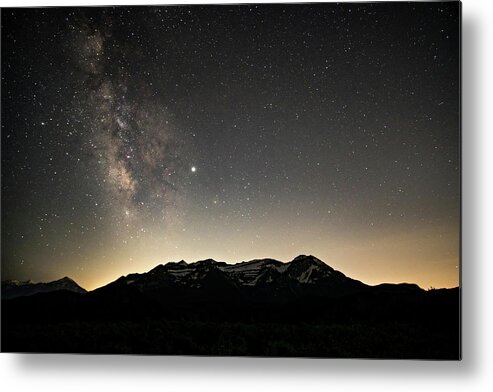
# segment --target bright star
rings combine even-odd
[[[192,172],[196,172],[196,167],[194,166],[192,166],[191,169]]]

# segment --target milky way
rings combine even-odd
[[[104,25],[93,23],[96,27],[90,27],[88,23],[80,22],[79,26],[75,25],[74,54],[76,64],[80,66],[82,90],[89,93],[76,104],[82,104],[82,121],[89,121],[85,124],[90,130],[88,146],[101,165],[101,170],[106,186],[115,199],[116,217],[118,221],[118,214],[126,221],[126,227],[133,217],[140,222],[140,217],[165,224],[167,210],[175,205],[181,190],[188,154],[182,138],[170,123],[166,110],[152,99],[152,83],[148,84],[133,80],[127,69],[122,53],[130,53],[132,61],[145,63],[146,59],[136,47],[125,48],[126,43],[121,44],[113,42],[112,31],[112,18],[106,17]],[[114,66],[114,60],[118,59],[119,66]]]
[[[457,286],[459,273],[460,176],[459,3],[441,3],[277,5],[18,9],[2,11],[2,273],[5,278],[51,280],[67,275],[90,289],[126,273],[144,271],[164,261],[212,258],[229,262],[268,257],[289,261],[299,254],[312,254],[349,275],[369,283],[411,281],[425,286]]]

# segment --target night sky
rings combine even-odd
[[[126,274],[146,271],[161,263],[184,259],[189,262],[207,258],[230,262],[269,257],[288,262],[300,254],[313,254],[345,274],[373,285],[382,282],[416,282],[423,288],[459,285],[460,160],[459,3],[432,3],[209,6],[33,9],[2,9],[1,41],[2,279],[47,281],[69,276],[90,290]]]

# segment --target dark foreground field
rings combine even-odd
[[[266,323],[184,322],[148,319],[141,322],[129,321],[71,322],[31,324],[18,324],[6,329],[4,337],[3,351],[29,352],[143,354],[164,355],[196,355],[302,357],[365,358],[451,359],[458,359],[458,341],[451,331],[442,331],[421,325],[405,324],[332,324],[328,325],[310,324],[299,324],[291,325]]]
[[[308,297],[290,301],[263,302],[235,299],[190,298],[170,301],[156,301],[130,293],[120,293],[116,299],[111,292],[82,294],[66,292],[48,293],[2,301],[2,352],[48,352],[185,355],[281,356],[358,358],[460,359],[459,289],[412,292],[387,292],[383,289],[339,298],[326,298]]]

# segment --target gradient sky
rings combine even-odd
[[[312,254],[351,277],[372,284],[384,282],[416,282],[423,288],[458,286],[459,277],[460,177],[459,2],[434,3],[278,5],[17,9],[2,9],[2,239],[2,279],[47,281],[69,276],[90,290],[127,273],[147,271],[160,263],[184,259],[189,262],[207,258],[230,262],[269,257],[288,262],[300,254]]]

